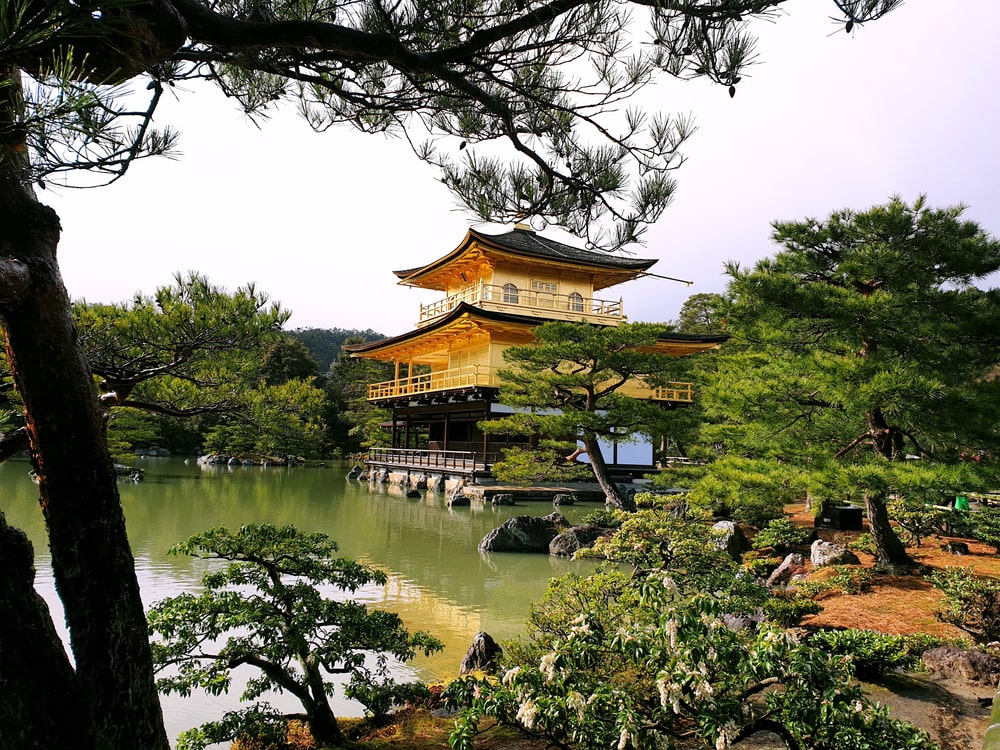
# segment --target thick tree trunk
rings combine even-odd
[[[98,411],[95,389],[73,324],[69,300],[55,260],[60,225],[54,212],[38,203],[31,189],[22,184],[7,150],[0,162],[0,316],[12,372],[24,405],[33,465],[38,475],[42,511],[46,520],[56,586],[65,608],[78,681],[96,746],[102,750],[167,750],[168,746],[154,681],[146,623],[103,423]],[[38,704],[35,709],[55,723],[64,721],[60,705]],[[60,676],[37,673],[27,676],[34,681],[58,680]],[[0,121],[11,111],[9,99],[0,102]],[[0,619],[21,618],[22,612],[1,611]],[[5,150],[14,144],[0,144]]]
[[[914,567],[914,561],[910,557],[890,524],[885,498],[875,496],[869,493],[865,493],[865,501],[870,531],[875,549],[876,567],[885,569],[910,568]]]
[[[599,441],[596,435],[584,435],[582,441],[586,449],[595,478],[598,484],[605,493],[607,506],[631,512],[636,510],[635,502],[616,484],[612,480],[601,450]]]
[[[48,750],[52,748],[69,748],[87,750],[95,746],[84,715],[84,706],[75,675],[45,603],[33,588],[35,573],[32,546],[25,533],[8,525],[0,511],[0,659],[0,747],[22,750]]]
[[[915,565],[891,525],[884,497],[865,492],[865,500],[870,532],[876,552],[876,566],[880,568],[911,568]],[[885,459],[891,461],[901,457],[902,441],[900,432],[889,425],[881,409],[875,408],[866,413],[869,430],[875,451]]]

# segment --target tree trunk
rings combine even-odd
[[[64,605],[79,686],[96,745],[101,750],[169,750],[155,685],[145,619],[116,482],[93,382],[73,323],[69,299],[58,270],[56,251],[60,228],[56,213],[39,203],[18,170],[19,144],[3,143],[0,155],[0,317],[12,373],[23,402],[33,466],[38,476],[42,511],[46,521],[56,587]],[[17,120],[16,85],[0,95],[0,124]],[[34,707],[52,722],[63,722],[62,707],[47,701]],[[29,677],[37,681],[58,680],[60,675],[35,673]],[[22,612],[0,611],[0,619],[21,618]],[[17,75],[0,70],[0,80],[18,80]]]
[[[605,493],[607,506],[631,512],[637,510],[634,501],[616,484],[612,480],[601,450],[599,441],[596,435],[586,434],[581,438],[587,452],[594,475],[598,484]]]
[[[0,747],[22,750],[48,750],[52,748],[73,748],[77,750],[93,750],[93,738],[84,716],[84,706],[75,675],[45,603],[33,588],[35,573],[32,546],[24,532],[7,525],[4,515],[0,512],[0,602],[0,662]]]
[[[891,526],[884,497],[876,496],[870,493],[865,493],[865,502],[870,531],[875,549],[876,567],[881,568],[912,568],[915,564],[906,551],[904,546]]]

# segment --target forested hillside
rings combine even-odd
[[[308,349],[310,354],[317,364],[318,372],[323,373],[327,372],[331,364],[336,361],[339,352],[346,339],[353,337],[362,337],[366,342],[385,338],[385,335],[369,329],[361,330],[356,329],[326,328],[299,328],[286,333],[300,342]]]

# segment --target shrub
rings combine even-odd
[[[983,509],[976,512],[966,514],[972,529],[972,536],[978,540],[993,547],[1000,554],[1000,511]]]
[[[792,548],[807,544],[811,536],[811,531],[794,525],[788,518],[778,518],[772,520],[753,537],[752,544],[753,549],[772,548],[778,554],[785,554]]]
[[[751,550],[743,554],[741,561],[741,566],[756,578],[765,578],[776,568],[781,564],[783,558],[764,555],[760,552],[755,550]]]
[[[848,545],[852,550],[874,556],[876,552],[874,541],[870,533],[865,532],[859,536]]]
[[[604,528],[618,528],[626,516],[624,512],[616,510],[602,508],[593,511],[584,516],[581,520],[583,524],[588,524],[598,526]]]
[[[905,543],[911,543],[920,548],[923,539],[941,529],[944,518],[944,513],[933,506],[929,506],[922,502],[908,499],[901,498],[889,501],[887,508],[891,517],[906,533],[898,536]]]
[[[639,623],[625,616],[611,628],[604,627],[599,614],[585,610],[568,623],[567,635],[551,642],[538,659],[510,667],[499,683],[474,677],[461,678],[451,683],[446,693],[449,705],[463,707],[450,739],[454,750],[470,750],[482,720],[491,718],[560,747],[587,750],[660,747],[668,737],[687,737],[699,746],[723,748],[763,728],[779,734],[789,746],[806,747],[930,750],[935,747],[925,733],[910,725],[889,718],[887,710],[869,701],[858,684],[852,682],[850,665],[843,659],[798,641],[768,622],[755,629],[731,630],[720,619],[728,609],[728,600],[708,595],[682,596],[669,579],[656,574],[642,584],[643,618]],[[618,665],[614,674],[593,672],[595,662]]]
[[[892,635],[869,630],[848,629],[844,630],[827,630],[818,630],[809,637],[809,643],[832,654],[849,656],[854,666],[856,677],[867,680],[877,679],[896,669],[915,669],[920,667],[922,652],[941,645],[941,639],[926,635]]]
[[[935,572],[929,577],[934,586],[942,590],[945,596],[945,607],[937,613],[941,620],[954,624],[972,635],[978,640],[985,642],[1000,640],[1000,580],[991,577],[975,575],[971,569],[950,568]]]
[[[429,653],[441,649],[441,643],[424,633],[409,634],[396,614],[369,609],[362,603],[323,597],[318,587],[329,585],[349,594],[370,583],[385,584],[385,574],[345,558],[336,557],[337,545],[324,534],[305,534],[290,526],[247,525],[234,532],[219,527],[199,534],[174,547],[171,552],[227,562],[226,567],[207,572],[202,579],[204,590],[200,595],[184,594],[159,602],[148,613],[154,661],[158,669],[171,665],[176,670],[156,683],[161,691],[188,694],[197,686],[216,696],[229,690],[233,669],[245,664],[259,669],[259,675],[249,679],[240,700],[254,701],[270,690],[293,693],[301,702],[310,731],[320,746],[340,745],[343,737],[329,701],[334,686],[326,675],[343,674],[351,677],[344,694],[361,702],[371,712],[380,716],[424,689],[419,684],[399,685],[389,676],[387,654],[405,662],[419,652]],[[178,747],[195,749],[244,736],[268,741],[287,737],[289,717],[263,703],[256,703],[182,734]]]
[[[857,595],[870,592],[875,572],[869,569],[840,565],[831,567],[831,573],[824,577],[798,583],[797,587],[800,592],[811,597],[834,590],[850,595]]]
[[[763,604],[763,611],[769,620],[779,626],[787,628],[797,626],[806,615],[818,614],[824,608],[816,602],[810,598],[797,593],[775,592],[775,594]]]

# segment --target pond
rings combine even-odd
[[[532,603],[542,595],[549,579],[574,570],[585,572],[593,566],[540,555],[509,553],[480,554],[476,547],[484,535],[508,518],[517,514],[546,515],[553,507],[542,501],[501,508],[479,505],[450,509],[443,493],[425,492],[419,500],[407,499],[399,487],[374,487],[346,480],[348,465],[336,463],[325,468],[199,467],[193,459],[142,459],[147,480],[136,484],[124,480],[119,487],[145,605],[184,591],[197,591],[205,562],[166,554],[171,545],[213,525],[234,528],[246,523],[292,524],[305,531],[326,533],[338,542],[342,553],[383,569],[388,575],[387,585],[367,587],[356,596],[371,606],[398,612],[410,630],[427,630],[446,644],[443,652],[398,668],[400,675],[429,681],[453,676],[474,634],[482,629],[499,639],[516,637],[522,631]],[[53,610],[53,618],[61,628],[63,616],[53,586],[43,522],[26,461],[13,460],[0,465],[0,507],[10,524],[25,530],[36,547],[37,588]],[[189,699],[163,698],[168,734],[173,740],[179,731],[211,719],[236,706],[236,698],[196,696]],[[597,507],[593,503],[561,508],[561,512],[573,523]],[[339,701],[335,708],[342,716],[361,715],[359,705]],[[276,699],[275,705],[293,706]]]

